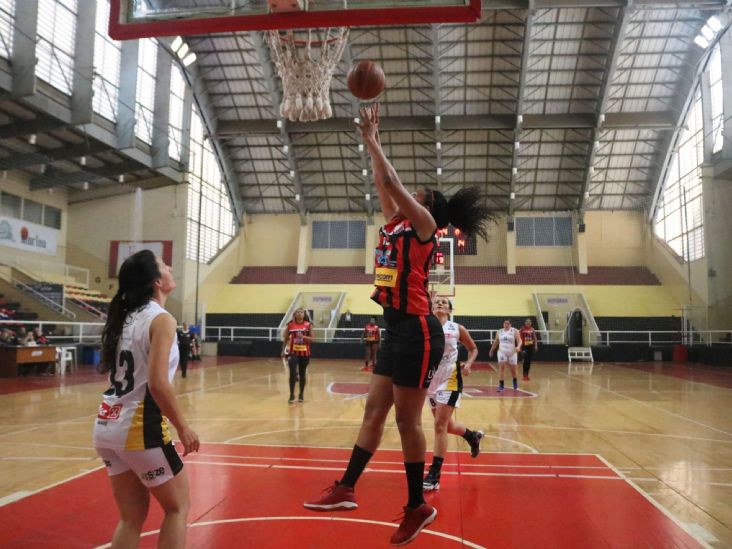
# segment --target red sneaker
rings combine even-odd
[[[341,485],[337,480],[333,485],[325,489],[323,495],[316,500],[306,502],[302,505],[309,509],[325,511],[341,509],[348,510],[356,509],[358,507],[355,497],[354,488]]]
[[[416,537],[423,528],[434,521],[437,515],[436,509],[425,503],[414,509],[404,506],[404,516],[397,531],[393,534],[390,540],[391,544],[398,546],[406,545],[416,538]]]
[[[530,380],[528,375],[524,375],[523,377],[523,381],[528,381]]]

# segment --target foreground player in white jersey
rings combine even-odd
[[[491,347],[489,355],[492,358],[497,346],[498,348],[499,378],[499,386],[498,391],[504,391],[504,376],[505,368],[508,364],[512,375],[514,391],[518,389],[517,372],[517,367],[518,355],[521,350],[521,339],[518,330],[512,327],[510,320],[503,321],[503,328],[497,332],[496,337]]]
[[[100,370],[109,372],[110,386],[104,395],[94,427],[93,440],[95,449],[106,465],[111,480],[114,497],[120,512],[120,519],[113,536],[111,545],[113,549],[138,547],[142,526],[148,512],[150,493],[158,500],[165,514],[160,530],[158,548],[184,548],[187,515],[190,506],[188,480],[168,429],[168,418],[176,428],[184,449],[184,455],[199,449],[199,437],[191,430],[181,412],[171,385],[179,360],[175,333],[177,321],[163,308],[167,297],[176,287],[170,267],[166,265],[149,250],[142,250],[125,260],[119,271],[119,288],[111,303],[102,336],[102,359]]]
[[[452,311],[452,302],[446,297],[437,296],[432,300],[432,312],[442,324],[445,337],[445,346],[442,359],[430,383],[428,391],[428,401],[435,419],[435,443],[432,463],[423,482],[423,490],[428,491],[439,489],[441,470],[448,444],[448,433],[460,436],[470,444],[472,458],[480,454],[480,445],[483,435],[483,431],[472,431],[453,419],[453,412],[460,404],[463,387],[462,375],[469,375],[473,364],[478,354],[477,346],[467,330],[461,325],[448,319]],[[466,363],[458,364],[458,342],[462,343],[468,351],[468,357]]]

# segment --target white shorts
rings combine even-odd
[[[514,352],[510,354],[502,352],[503,351],[498,351],[497,356],[499,362],[507,362],[512,365],[517,365],[517,354],[518,353]]]
[[[461,398],[461,393],[458,391],[442,390],[435,393],[428,394],[427,399],[430,405],[431,409],[435,409],[438,404],[448,405],[457,408],[459,407]]]
[[[170,480],[182,470],[183,463],[172,443],[161,447],[135,451],[106,448],[94,448],[104,463],[110,476],[118,475],[130,470],[135,472],[143,485],[149,488],[161,485]]]

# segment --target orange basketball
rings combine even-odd
[[[361,60],[354,65],[349,71],[347,77],[347,82],[349,89],[354,96],[363,100],[370,100],[376,97],[383,91],[385,84],[385,77],[382,69],[376,62],[369,60]]]

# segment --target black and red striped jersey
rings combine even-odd
[[[422,242],[408,219],[398,216],[382,227],[379,234],[379,242],[375,251],[375,288],[371,298],[385,308],[391,308],[407,314],[416,315],[428,315],[431,311],[431,302],[429,294],[429,270],[438,244],[434,233],[427,241]]]
[[[365,327],[363,337],[365,341],[370,342],[380,342],[380,329],[378,325],[373,323],[368,323]]]
[[[289,336],[288,343],[288,355],[306,356],[310,356],[310,341],[303,338],[303,336],[311,336],[312,324],[308,321],[303,321],[301,324],[294,321],[290,321],[287,326]]]

